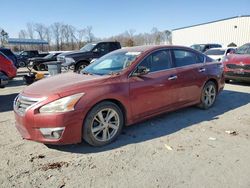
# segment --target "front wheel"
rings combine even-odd
[[[93,146],[102,146],[108,144],[112,142],[117,138],[121,131],[124,123],[124,117],[122,112],[120,108],[115,104],[111,102],[106,101],[98,104],[92,108],[92,109],[88,114],[84,122],[83,133],[83,137],[86,142]]]
[[[85,62],[80,62],[76,64],[75,68],[75,72],[81,73],[80,72],[81,70],[85,68],[85,67],[89,65],[89,63]]]
[[[211,107],[214,103],[216,98],[217,92],[216,86],[214,82],[210,81],[206,83],[202,91],[201,98],[201,102],[199,106],[200,108],[207,109]]]

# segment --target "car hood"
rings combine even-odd
[[[58,56],[62,57],[60,56],[69,57],[73,57],[81,55],[85,55],[86,53],[86,55],[90,53],[91,52],[79,51],[72,51],[74,52],[69,52],[63,53]]]
[[[233,54],[228,56],[228,62],[226,63],[234,63],[238,64],[242,63],[246,64],[250,64],[250,55],[244,54]]]
[[[34,83],[27,87],[23,90],[23,94],[26,95],[33,97],[41,97],[53,95],[58,95],[62,97],[62,96],[75,93],[84,92],[84,89],[91,86],[96,87],[97,87],[105,82],[109,77],[110,79],[110,75],[99,76],[97,75],[85,75],[73,73],[63,73],[65,74],[60,74],[49,78],[45,78]]]
[[[224,55],[208,55],[209,57],[215,60],[220,59],[222,59]]]
[[[35,57],[33,58],[29,58],[29,61],[33,61],[42,60],[45,58],[41,57]]]

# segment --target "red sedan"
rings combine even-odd
[[[250,82],[250,43],[247,43],[237,49],[235,53],[228,56],[224,59],[224,67],[225,77],[227,84],[230,80],[245,81]]]
[[[79,143],[83,139],[90,144],[94,146],[99,146],[107,144],[115,140],[120,133],[124,125],[130,125],[160,114],[189,106],[198,105],[205,110],[214,104],[217,94],[224,88],[223,68],[222,64],[214,61],[205,55],[190,48],[177,46],[144,46],[117,50],[102,57],[82,70],[81,74],[69,73],[59,75],[39,81],[25,88],[14,101],[14,106],[16,126],[23,138],[49,144],[64,144]]]
[[[0,87],[4,87],[7,83],[9,78],[10,79],[11,79],[15,77],[17,72],[17,69],[13,63],[10,59],[0,52]]]

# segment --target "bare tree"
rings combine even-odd
[[[27,33],[23,28],[21,31],[20,29],[18,36],[19,34],[19,38],[23,38],[23,39],[27,38],[28,34]]]
[[[26,25],[27,31],[28,32],[26,32],[28,36],[30,39],[34,39],[34,24],[32,23],[27,23]]]
[[[60,50],[60,32],[62,24],[58,22],[54,23],[52,26],[51,24],[52,31],[55,41],[56,45],[56,49],[59,50]]]
[[[49,27],[45,27],[45,38],[48,43],[48,50],[50,50],[50,48],[52,37],[52,33]]]
[[[85,35],[85,30],[83,29],[81,29],[77,31],[77,38],[78,48],[80,49],[82,47],[83,43],[83,39]]]
[[[46,28],[45,25],[38,23],[37,22],[34,26],[34,31],[36,31],[38,35],[38,37],[42,40],[44,40],[45,36],[45,34],[46,30],[45,32]]]
[[[85,29],[85,37],[87,42],[93,42],[94,38],[94,33],[93,35],[92,28],[93,30],[92,26],[87,26]]]
[[[0,28],[0,46],[4,46],[8,41],[8,34],[5,30]]]

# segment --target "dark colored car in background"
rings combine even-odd
[[[64,144],[79,143],[83,139],[90,144],[94,146],[99,146],[107,144],[115,140],[121,131],[124,125],[130,125],[135,123],[163,113],[194,105],[198,105],[204,109],[210,108],[214,103],[217,95],[224,87],[223,67],[221,63],[214,61],[207,56],[190,48],[178,46],[138,46],[140,47],[125,48],[112,52],[98,59],[82,70],[81,74],[71,73],[67,73],[41,80],[25,88],[17,97],[14,102],[14,107],[16,126],[23,138],[49,144]]]
[[[105,42],[101,42],[89,43],[87,44],[78,51],[74,51],[60,54],[59,56],[58,54],[57,60],[62,63],[62,66],[67,67],[74,66],[74,71],[78,71],[78,72],[88,65],[89,65],[92,60],[95,59],[99,58],[106,54],[110,52],[121,48],[121,46],[119,42],[111,42],[107,41]]]
[[[195,44],[190,47],[198,51],[203,53],[207,51],[208,49],[215,48],[221,48],[223,47],[219,44]]]
[[[0,52],[1,52],[11,60],[14,64],[17,69],[19,67],[19,63],[17,57],[10,49],[6,48],[0,48]]]
[[[14,78],[16,76],[17,70],[17,69],[11,60],[6,56],[2,53],[0,51],[0,86],[1,88],[5,87],[5,86],[8,82],[8,80]]]
[[[17,58],[19,62],[19,66],[21,67],[25,67],[27,65],[28,61],[29,58],[40,57],[44,57],[49,54],[45,52],[43,53],[39,53],[38,50],[26,50],[21,52],[20,52],[18,56],[17,57]]]
[[[44,63],[53,61],[57,61],[57,56],[62,53],[60,52],[52,52],[54,53],[50,53],[44,57],[41,57],[29,58],[28,61],[29,66],[33,68],[34,70],[39,71],[47,71],[48,69],[47,65],[44,64]]]
[[[225,77],[227,84],[230,80],[243,81],[250,82],[250,43],[247,43],[237,49],[235,53],[228,56],[223,60],[224,66]]]

